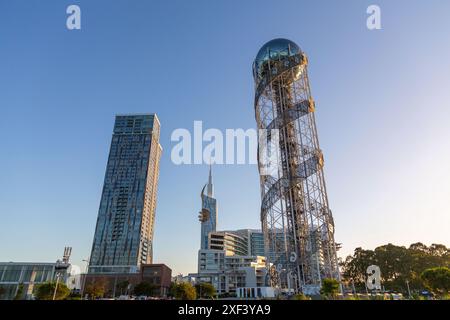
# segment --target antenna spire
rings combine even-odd
[[[207,194],[209,197],[213,197],[213,188],[212,171],[212,165],[210,161],[209,174],[208,182],[207,187]]]

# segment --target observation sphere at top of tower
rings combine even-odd
[[[253,66],[253,74],[255,80],[261,78],[264,70],[264,66],[268,61],[273,60],[277,60],[284,57],[291,56],[301,53],[301,49],[297,44],[290,40],[281,38],[277,38],[270,41],[263,45],[259,51],[255,59]]]

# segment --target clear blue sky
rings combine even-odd
[[[170,133],[177,128],[192,128],[194,120],[202,120],[206,128],[254,128],[252,62],[260,46],[274,37],[287,37],[299,44],[309,57],[312,92],[316,101],[319,136],[326,162],[325,171],[330,202],[336,223],[336,241],[343,243],[342,255],[352,252],[355,247],[371,248],[390,242],[405,245],[418,241],[450,245],[450,104],[450,1],[362,1],[236,1],[185,0],[175,1],[130,1],[0,0],[0,261],[53,261],[61,256],[64,245],[73,246],[73,263],[80,264],[90,253],[115,113],[157,112],[162,124],[161,141],[164,151],[161,164],[155,239],[155,261],[168,264],[175,273],[195,272],[200,228],[197,217],[200,206],[200,191],[207,178],[207,166],[174,166],[170,160]],[[256,166],[215,166],[214,171],[215,190],[219,206],[220,229],[259,228],[259,180]],[[369,31],[366,27],[366,7],[373,2],[381,6],[383,31]],[[69,31],[65,28],[68,4],[79,4],[82,11],[82,31]]]

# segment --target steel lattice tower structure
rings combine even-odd
[[[284,39],[275,39],[262,46],[253,65],[253,72],[255,83],[255,113],[258,129],[268,132],[265,139],[259,141],[259,150],[275,143],[276,149],[272,156],[276,155],[275,170],[269,176],[262,172],[262,159],[259,153],[259,163],[262,200],[261,209],[261,219],[265,242],[265,251],[271,268],[270,277],[271,285],[290,289],[307,294],[318,294],[323,278],[340,279],[334,236],[334,224],[328,201],[323,170],[324,160],[319,144],[314,112],[315,105],[311,95],[307,70],[308,61],[306,56],[294,42]]]

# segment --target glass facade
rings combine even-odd
[[[160,124],[156,114],[146,115],[121,115],[116,117],[100,205],[90,260],[89,273],[103,272],[107,269],[112,271],[122,272],[128,268],[133,271],[142,264],[152,264],[152,249],[157,187],[161,149],[159,142],[160,130]]]
[[[253,67],[253,72],[255,79],[262,79],[263,75],[269,68],[269,61],[274,60],[281,59],[285,57],[293,56],[301,52],[301,51],[297,44],[289,40],[278,38],[270,41],[263,46],[259,51],[255,60]]]
[[[0,288],[2,289],[0,292],[0,300],[7,300],[14,299],[18,294],[20,299],[31,299],[33,294],[34,288],[39,284],[51,281],[55,281],[56,273],[55,271],[56,267],[56,263],[17,263],[7,262],[5,263],[0,263]],[[66,280],[67,272],[63,270],[63,279]]]
[[[251,255],[258,256],[265,256],[264,245],[264,237],[262,231],[255,231],[251,230],[249,233],[251,250]]]
[[[211,240],[210,249],[214,249],[225,250],[230,251],[230,254],[242,255],[259,256],[265,256],[264,238],[263,234],[261,230],[251,229],[241,229],[243,230],[230,231],[218,232],[214,233],[210,236]],[[217,237],[221,234],[224,234],[223,238],[223,246],[219,247],[218,244],[220,244],[219,239],[213,239],[212,236]]]

